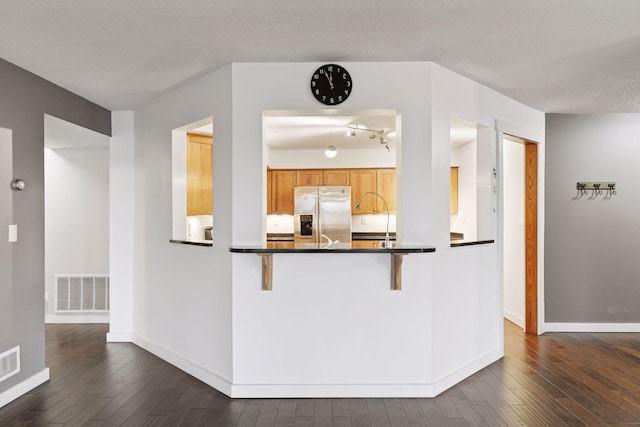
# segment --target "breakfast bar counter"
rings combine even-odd
[[[374,254],[387,253],[391,255],[391,290],[401,290],[401,274],[402,256],[410,254],[435,252],[435,247],[430,245],[412,246],[405,246],[401,245],[397,246],[381,248],[352,248],[350,244],[346,243],[340,243],[332,245],[321,246],[314,244],[300,243],[291,248],[272,248],[265,246],[236,246],[229,248],[230,252],[239,253],[251,253],[256,254],[262,257],[262,290],[273,290],[272,272],[273,266],[273,253],[289,254],[312,253],[316,254],[321,253],[369,253]]]

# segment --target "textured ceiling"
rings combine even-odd
[[[186,81],[233,62],[382,61],[432,61],[495,89],[525,104],[546,112],[604,113],[609,112],[640,112],[640,2],[636,0],[335,0],[312,1],[268,0],[2,0],[0,19],[0,57],[110,109],[132,109]]]

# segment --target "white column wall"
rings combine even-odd
[[[533,141],[544,142],[545,117],[543,113],[523,105],[479,84],[434,64],[432,68],[432,119],[433,130],[431,137],[433,153],[432,171],[434,183],[432,204],[434,233],[431,238],[438,250],[432,258],[433,268],[432,316],[433,334],[433,355],[432,359],[433,381],[442,386],[452,385],[463,376],[470,374],[503,355],[502,296],[502,273],[498,267],[501,256],[500,243],[452,248],[449,243],[449,177],[450,155],[449,132],[451,115],[488,127],[488,132],[494,132],[496,119],[508,124],[514,134]],[[498,194],[494,194],[492,206],[498,207]],[[493,230],[497,229],[497,211],[493,219]],[[544,156],[538,158],[544,175]],[[545,218],[541,214],[538,221],[543,222]],[[495,153],[495,135],[492,144]]]
[[[134,117],[133,111],[118,111],[112,113],[112,136],[110,141],[109,164],[109,217],[110,231],[109,254],[110,294],[110,329],[106,339],[111,342],[128,342],[132,340],[133,328],[133,291],[134,283],[133,278],[135,261],[134,256]]]
[[[430,392],[430,329],[429,318],[432,254],[406,255],[403,267],[403,291],[390,292],[389,256],[365,254],[274,255],[274,291],[260,291],[260,257],[242,254],[233,254],[234,394],[240,396],[267,395],[418,395]],[[405,243],[429,244],[430,230],[431,151],[429,147],[429,95],[430,65],[425,63],[342,63],[354,80],[354,90],[348,100],[336,109],[396,109],[401,115],[397,197],[399,205],[398,231]],[[234,119],[233,194],[234,217],[233,236],[234,244],[262,244],[266,197],[265,173],[262,143],[262,114],[264,110],[317,109],[318,105],[308,89],[311,74],[320,64],[233,64]]]
[[[231,260],[228,250],[231,240],[231,178],[231,67],[226,67],[192,82],[158,98],[133,112],[114,112],[111,148],[111,266],[112,284],[110,341],[131,341],[228,394],[231,381]],[[206,117],[213,117],[213,132],[216,138],[214,148],[214,247],[198,247],[169,243],[172,234],[171,183],[171,130]]]

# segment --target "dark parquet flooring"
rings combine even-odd
[[[331,426],[623,426],[640,425],[640,334],[622,333],[547,334],[539,337],[526,335],[513,324],[505,321],[505,357],[433,399],[386,398],[382,399],[231,399],[132,344],[104,342],[108,325],[46,325],[47,366],[51,367],[51,380],[0,409],[0,426]]]

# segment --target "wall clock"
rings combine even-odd
[[[313,74],[310,84],[312,94],[318,101],[326,105],[337,105],[345,101],[350,95],[353,86],[351,76],[345,68],[339,65],[333,64],[327,64],[318,68]]]

